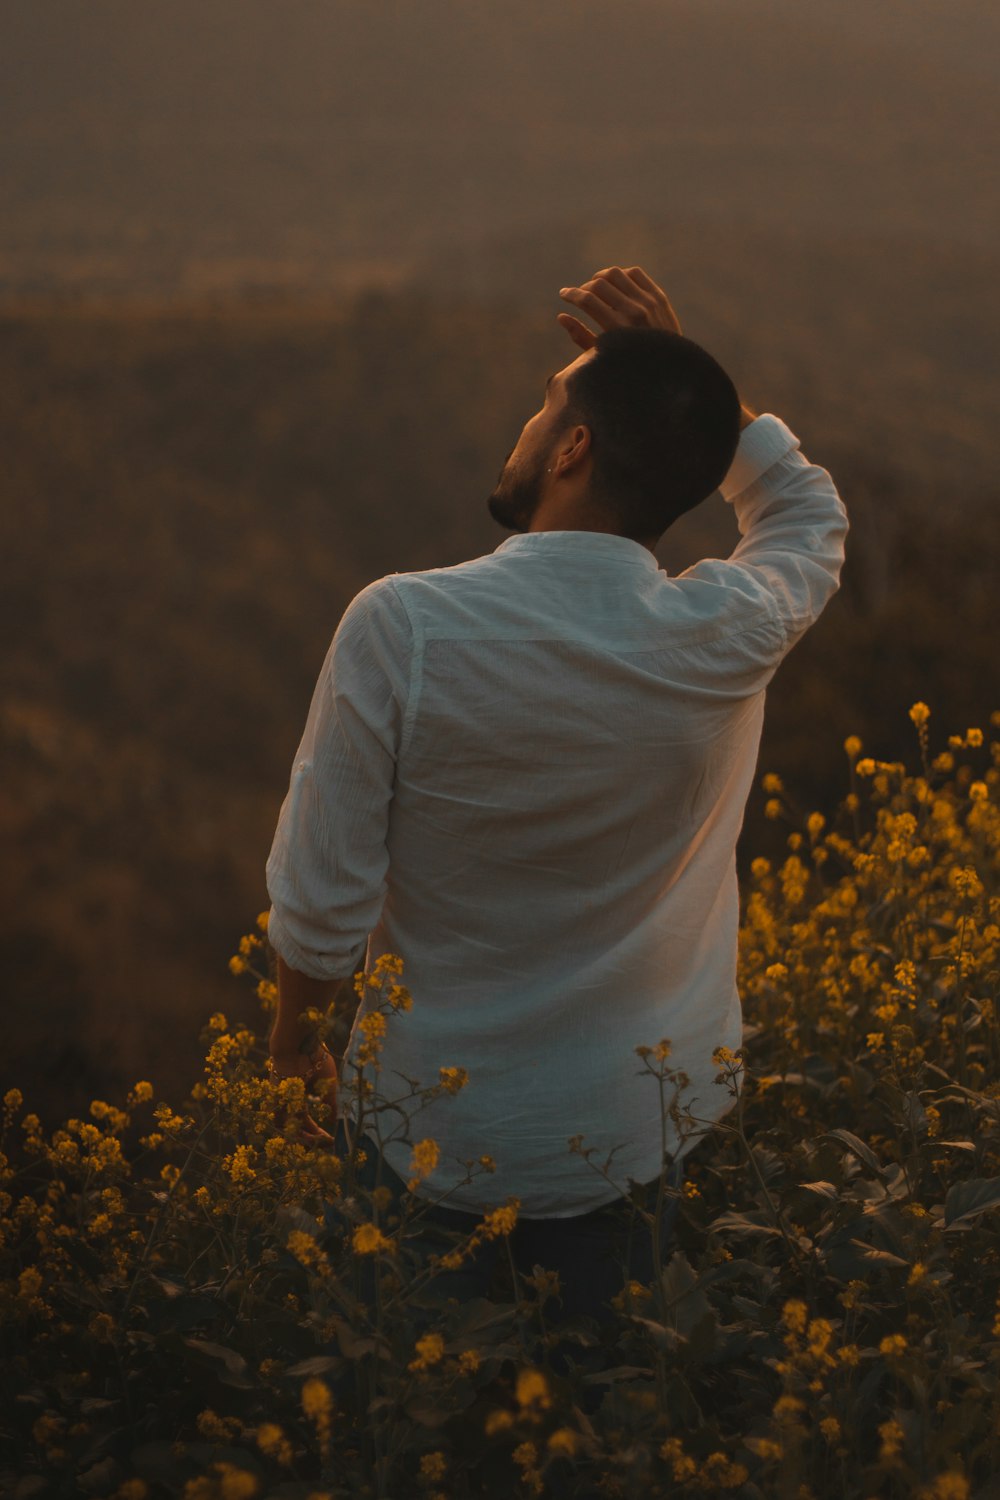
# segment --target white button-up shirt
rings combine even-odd
[[[621,535],[569,530],[514,533],[489,554],[449,567],[386,575],[361,590],[342,616],[320,673],[266,868],[272,945],[291,967],[318,978],[347,977],[386,952],[400,955],[413,1007],[389,1013],[379,1067],[364,1066],[381,1102],[398,1101],[409,1115],[410,1141],[434,1137],[440,1163],[418,1188],[422,1196],[474,1214],[516,1196],[523,1217],[565,1217],[591,1211],[661,1172],[661,1087],[635,1050],[670,1038],[669,1065],[689,1075],[679,1099],[699,1124],[684,1143],[666,1116],[666,1151],[680,1155],[736,1102],[711,1057],[715,1048],[741,1046],[742,1018],[737,983],[738,893],[735,850],[758,754],[767,685],[778,665],[838,588],[848,517],[829,474],[803,457],[796,437],[779,418],[765,414],[745,428],[721,494],[733,504],[742,538],[729,559],[707,559],[671,577],[647,548]],[[398,1111],[379,1114],[385,1160],[404,1179],[411,1174]],[[360,1002],[341,1074],[341,1113],[357,1119],[350,1087],[371,989]],[[468,1083],[419,1109],[411,1088],[437,1084],[441,1066],[466,1068]],[[568,1145],[579,1134],[600,1166],[615,1147],[608,1179]],[[497,1170],[460,1185],[482,1153],[493,1157]]]

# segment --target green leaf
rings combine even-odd
[[[780,1235],[781,1231],[775,1226],[752,1219],[748,1215],[729,1210],[717,1216],[707,1227],[710,1232],[720,1229],[747,1236],[760,1235]]]
[[[340,1370],[344,1363],[335,1356],[317,1355],[305,1359],[285,1370],[285,1375],[294,1377],[324,1374],[332,1370]]]
[[[683,1251],[676,1250],[661,1274],[661,1285],[668,1304],[667,1317],[680,1334],[687,1336],[702,1317],[711,1312],[711,1306],[692,1267]]]
[[[244,1357],[236,1351],[214,1343],[189,1336],[182,1342],[197,1354],[202,1356],[212,1364],[221,1383],[238,1388],[249,1389],[254,1388],[254,1381],[249,1378],[248,1368]]]
[[[988,1179],[971,1179],[953,1184],[946,1195],[945,1204],[945,1224],[946,1228],[970,1219],[994,1207],[1000,1206],[1000,1176]]]
[[[837,1188],[829,1181],[820,1180],[816,1181],[797,1184],[798,1189],[815,1194],[829,1200],[839,1201],[840,1194]]]
[[[861,1161],[877,1174],[881,1175],[883,1171],[882,1165],[869,1147],[851,1132],[843,1128],[836,1128],[830,1131],[825,1132],[821,1138],[830,1138],[840,1140]]]

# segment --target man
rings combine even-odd
[[[738,907],[735,848],[758,754],[766,688],[776,668],[838,588],[848,518],[830,476],[798,452],[798,440],[778,417],[750,413],[716,360],[684,336],[667,295],[639,268],[610,268],[560,295],[576,309],[558,319],[583,353],[549,379],[541,409],[527,422],[488,502],[492,517],[513,533],[491,553],[456,566],[386,576],[365,587],[345,610],[320,674],[267,866],[271,942],[278,955],[279,1010],[270,1041],[274,1071],[308,1073],[336,1097],[337,1062],[327,1053],[304,1057],[299,1012],[353,994],[352,975],[384,953],[400,954],[413,1007],[390,1014],[375,1082],[379,1101],[405,1101],[411,1087],[437,1084],[442,1065],[467,1069],[467,1086],[426,1105],[411,1123],[411,1140],[433,1137],[441,1159],[417,1191],[460,1222],[516,1197],[526,1266],[542,1244],[574,1283],[571,1308],[596,1311],[614,1285],[598,1274],[599,1242],[588,1231],[616,1219],[629,1185],[655,1182],[670,1155],[676,1184],[683,1154],[734,1102],[712,1053],[741,1047],[742,1021],[736,982]],[[652,551],[671,522],[719,488],[734,507],[742,539],[728,560],[707,559],[671,578]],[[635,1053],[666,1038],[688,1084],[678,1101],[702,1127],[682,1140],[661,1107],[660,1083]],[[411,1161],[395,1110],[382,1113],[383,1159],[398,1185]],[[367,990],[346,1048],[348,1064],[358,1057]],[[497,1170],[472,1177],[464,1163],[486,1156]],[[569,1145],[574,1135],[595,1151],[589,1163]],[[650,1272],[648,1245],[635,1263]],[[326,1135],[306,1116],[311,1139]]]

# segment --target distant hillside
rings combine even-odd
[[[5,483],[0,535],[6,566],[0,605],[5,642],[0,699],[0,835],[8,852],[1,915],[5,986],[19,1024],[5,1051],[4,1071],[30,1090],[30,1106],[62,1116],[153,1071],[164,1086],[198,1071],[197,1027],[212,1007],[232,1012],[251,1002],[225,971],[234,941],[266,901],[262,869],[316,674],[343,607],[363,584],[387,572],[450,564],[492,549],[502,539],[484,500],[549,371],[573,355],[550,314],[446,295],[440,287],[346,306],[234,307],[212,313],[14,313],[1,319],[0,411]],[[875,755],[893,754],[911,744],[906,708],[918,696],[932,703],[936,734],[982,720],[995,697],[995,558],[1000,529],[988,421],[947,342],[948,316],[973,319],[981,289],[971,274],[898,349],[876,339],[863,362],[864,328],[841,297],[820,324],[789,297],[778,314],[765,293],[743,299],[735,278],[714,305],[691,263],[678,265],[693,334],[719,331],[713,348],[738,369],[748,400],[786,417],[812,458],[833,470],[854,522],[844,586],[819,625],[792,654],[772,686],[761,768],[780,770],[809,806],[829,806],[843,787],[842,737],[857,731]],[[662,542],[660,560],[674,573],[703,553],[725,554],[736,539],[731,516],[716,496]],[[775,847],[783,831],[765,822],[755,793],[740,858]],[[914,287],[933,275],[900,265],[898,281]],[[914,472],[913,443],[929,466]]]

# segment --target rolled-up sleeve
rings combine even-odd
[[[683,576],[720,582],[758,600],[781,627],[783,655],[816,619],[839,586],[849,525],[846,509],[828,470],[809,462],[800,450],[799,440],[782,420],[771,414],[762,415],[742,431],[737,455],[719,491],[734,508],[741,539],[728,560],[708,559],[693,566]]]
[[[407,613],[389,576],[369,585],[352,600],[339,623],[319,675],[266,865],[266,885],[271,904],[267,934],[273,947],[290,967],[318,980],[346,977],[362,966],[369,935],[379,919],[387,888],[389,815],[409,683],[413,638]]]

